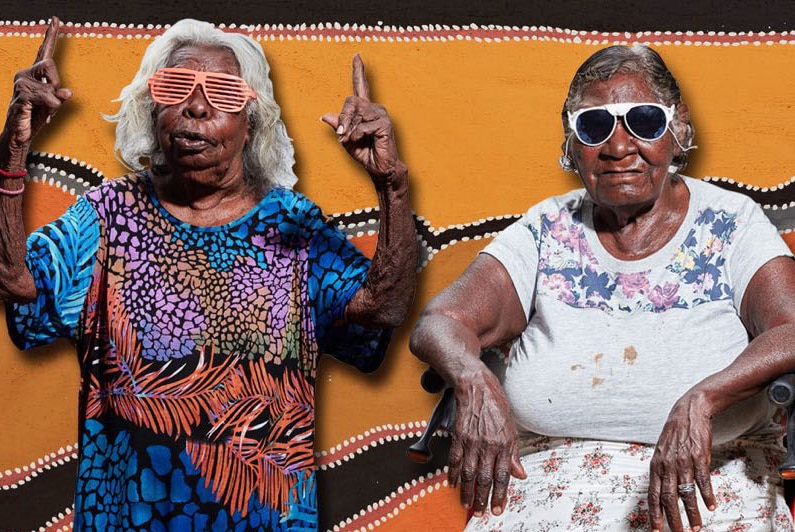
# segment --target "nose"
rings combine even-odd
[[[204,118],[210,114],[210,106],[204,94],[202,85],[197,84],[193,91],[184,103],[183,114],[190,118],[197,119]]]
[[[627,130],[622,117],[617,122],[615,130],[612,135],[603,145],[602,153],[606,156],[615,159],[620,159],[630,154],[637,152],[637,147],[634,136]]]

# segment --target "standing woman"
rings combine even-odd
[[[793,530],[776,467],[784,452],[764,389],[775,377],[795,370],[795,266],[790,251],[759,207],[747,197],[680,175],[693,141],[693,128],[677,82],[657,52],[645,46],[614,46],[596,52],[581,65],[573,79],[562,112],[564,134],[562,166],[577,173],[584,188],[540,202],[495,239],[456,282],[429,303],[411,338],[411,351],[434,367],[456,392],[457,416],[450,456],[449,481],[461,486],[461,502],[474,511],[467,530],[545,531],[560,530],[662,530],[666,521],[671,530]],[[502,382],[480,361],[480,350],[512,342]]]
[[[391,328],[401,325],[413,297],[417,259],[415,234],[409,206],[407,170],[398,157],[388,114],[371,101],[361,59],[354,58],[354,92],[338,115],[325,115],[344,147],[369,173],[378,194],[381,216],[378,243],[372,263],[363,256],[309,199],[293,191],[293,148],[280,118],[262,49],[253,39],[189,19],[176,23],[148,47],[137,75],[122,92],[116,132],[116,150],[134,173],[105,183],[78,199],[63,217],[33,233],[26,245],[21,217],[26,157],[32,140],[72,94],[61,86],[53,57],[59,22],[53,18],[33,67],[19,72],[0,143],[0,295],[7,303],[9,328],[18,347],[27,349],[66,336],[76,343],[81,369],[79,441],[80,453],[74,517],[75,530],[304,530],[317,528],[313,450],[316,362],[326,352],[365,371],[373,371],[383,358]]]

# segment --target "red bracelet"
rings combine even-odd
[[[0,188],[0,195],[11,196],[11,197],[16,196],[22,194],[25,188],[24,183],[23,183],[22,187],[18,189],[14,190],[11,190]]]
[[[28,174],[26,169],[21,170],[14,172],[9,172],[0,168],[0,176],[6,178],[25,178]]]

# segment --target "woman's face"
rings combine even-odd
[[[623,119],[619,118],[613,135],[603,144],[591,147],[580,143],[574,135],[570,138],[573,162],[586,189],[597,205],[611,209],[643,208],[652,204],[659,196],[667,179],[668,172],[677,148],[670,129],[657,141],[644,141],[633,136],[625,127]],[[661,103],[642,77],[632,74],[618,74],[605,81],[597,81],[588,86],[584,93],[579,109],[615,103],[634,103],[654,102]],[[680,105],[677,110],[686,112],[686,107]]]
[[[210,185],[228,177],[243,177],[243,150],[249,139],[247,116],[245,110],[235,113],[220,111],[209,105],[199,84],[194,91],[184,102],[173,105],[157,105],[155,129],[167,165],[174,175],[185,177],[206,185]],[[238,75],[240,74],[239,65],[233,54],[228,49],[206,46],[187,45],[174,52],[167,66]]]

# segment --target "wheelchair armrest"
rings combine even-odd
[[[786,442],[787,452],[784,460],[779,469],[779,473],[782,478],[786,480],[791,480],[795,479],[795,374],[786,374],[776,379],[768,388],[768,396],[772,404],[785,409],[787,415],[786,428]]]
[[[444,393],[434,409],[422,437],[408,449],[407,454],[414,462],[427,463],[433,456],[430,447],[431,440],[435,432],[440,429],[450,432],[454,429],[456,405],[454,392],[434,369],[430,367],[425,370],[420,380],[422,387],[429,393],[435,394],[444,390]],[[507,355],[509,351],[509,344],[487,349],[481,352],[481,360],[502,382],[507,364]]]
[[[445,381],[430,367],[421,376],[421,385],[428,393],[437,393],[444,390],[442,396],[434,409],[422,435],[407,451],[407,456],[413,461],[419,463],[428,463],[433,457],[430,444],[431,440],[438,429],[450,430],[454,427],[455,411],[455,400],[453,388],[446,387]]]

